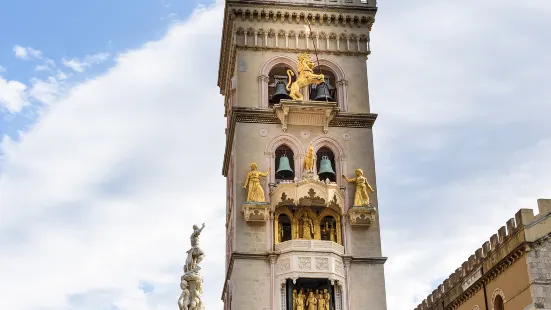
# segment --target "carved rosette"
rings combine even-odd
[[[348,211],[348,216],[350,220],[350,224],[356,226],[365,227],[367,228],[374,224],[376,220],[376,215],[377,211],[375,207],[371,206],[352,206]]]
[[[245,221],[252,222],[265,222],[269,219],[269,215],[270,207],[268,203],[253,203],[249,202],[242,205],[242,211],[244,215]]]

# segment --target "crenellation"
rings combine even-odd
[[[531,243],[551,236],[551,199],[538,199],[538,205],[539,213],[535,217],[533,209],[521,209],[516,213],[514,218],[510,218],[504,226],[500,227],[497,233],[491,236],[489,241],[487,241],[479,248],[458,268],[421,303],[415,310],[434,310],[439,309],[457,301],[457,298],[473,287],[473,284],[477,282],[504,259],[508,257],[515,251],[522,249],[520,245],[524,243]],[[546,266],[551,266],[551,258],[549,258],[544,261],[549,262]],[[534,273],[543,273],[539,267]],[[545,267],[550,270],[551,267]]]
[[[499,244],[500,244],[504,243],[508,236],[507,235],[506,227],[504,226],[502,226],[498,231],[498,235],[499,239],[498,240]]]

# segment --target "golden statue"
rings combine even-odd
[[[305,301],[306,297],[303,291],[303,289],[300,289],[300,291],[297,295],[296,298],[296,302],[294,303],[296,306],[296,310],[305,310]]]
[[[278,225],[278,232],[279,242],[282,242],[283,240],[284,235],[284,231],[283,226],[281,222],[279,222]]]
[[[345,180],[350,183],[356,183],[356,189],[354,199],[354,206],[370,206],[370,200],[368,190],[371,192],[375,192],[371,186],[363,175],[363,171],[359,168],[355,170],[356,176],[355,178],[350,179],[343,175],[342,175]]]
[[[330,310],[330,301],[331,297],[328,291],[328,289],[324,289],[324,299],[326,303],[325,306],[326,308],[322,310]]]
[[[265,195],[262,186],[260,185],[259,178],[267,176],[271,169],[269,167],[267,172],[264,173],[257,171],[257,166],[255,162],[250,165],[251,170],[248,174],[243,188],[246,189],[248,184],[249,188],[247,198],[247,202],[265,202]]]
[[[312,171],[314,170],[314,166],[316,161],[316,157],[314,153],[314,149],[312,143],[310,143],[310,145],[307,151],[304,161],[304,169],[308,171]]]
[[[305,239],[309,240],[313,239],[314,235],[314,227],[312,219],[305,213],[304,212],[301,218],[302,222],[302,228],[303,234],[302,238]]]
[[[317,310],[327,310],[328,302],[325,298],[325,295],[322,293],[318,293],[318,290],[316,290],[316,294],[318,299]]]
[[[295,289],[293,289],[292,296],[293,294],[293,298],[292,309],[295,310],[297,309],[297,299],[298,295],[297,294],[297,290]]]
[[[295,75],[293,71],[289,69],[287,70],[288,78],[288,82],[286,87],[287,91],[290,91],[290,96],[295,100],[303,100],[304,98],[300,91],[303,88],[312,84],[316,85],[324,82],[324,74],[314,74],[313,70],[315,65],[311,60],[309,54],[305,53],[301,53],[298,58],[298,76],[295,82],[291,83],[291,77]]]
[[[318,301],[314,295],[315,294],[311,291],[310,290],[308,297],[308,298],[306,301],[307,310],[317,310],[317,303]]]

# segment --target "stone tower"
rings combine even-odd
[[[317,309],[340,310],[386,310],[384,263],[381,248],[372,130],[377,115],[370,112],[366,60],[370,52],[370,33],[377,8],[375,0],[226,0],[218,84],[225,98],[226,144],[222,171],[227,180],[226,241],[226,274],[222,297],[226,309],[243,310]],[[298,88],[302,98],[298,98],[292,87],[297,85],[306,87]]]

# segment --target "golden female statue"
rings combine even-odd
[[[354,206],[370,206],[370,200],[368,190],[371,192],[375,192],[371,186],[363,175],[363,171],[359,168],[355,170],[356,176],[355,178],[350,179],[343,175],[342,175],[345,180],[350,183],[356,183],[356,189],[354,199]]]
[[[314,153],[314,149],[312,144],[311,143],[307,151],[304,162],[304,169],[308,171],[312,171],[314,170],[314,166],[316,161],[316,157]]]
[[[258,178],[267,176],[271,169],[269,167],[267,172],[264,173],[257,171],[257,166],[255,162],[250,165],[251,170],[248,174],[243,188],[246,189],[248,184],[249,187],[247,199],[248,202],[265,202],[265,195],[262,186],[261,186]]]
[[[298,295],[297,294],[297,290],[295,289],[293,289],[292,295],[293,293],[293,297],[292,301],[293,299],[292,308],[293,310],[297,310],[297,299]]]
[[[305,310],[305,301],[306,297],[302,289],[301,288],[296,298],[296,310]]]
[[[307,301],[306,299],[307,310],[317,310],[317,303],[318,301],[314,295],[315,294],[311,291],[310,290],[308,297]]]
[[[325,298],[324,294],[323,293],[319,293],[320,294],[317,294],[318,302],[317,306],[317,310],[327,310],[327,302],[328,302]]]
[[[288,82],[286,86],[287,91],[290,91],[290,96],[295,100],[304,100],[303,96],[299,90],[303,88],[312,84],[319,84],[324,81],[324,74],[314,74],[313,69],[315,65],[312,61],[307,53],[301,53],[298,58],[298,76],[295,82],[291,83],[292,79],[290,78],[296,74],[291,70],[287,70],[288,78]]]
[[[325,305],[326,308],[322,310],[330,310],[330,301],[331,297],[328,291],[328,289],[324,289],[324,293]]]
[[[303,236],[302,238],[308,240],[313,239],[314,233],[314,227],[312,219],[305,213],[304,212],[301,218],[302,222]]]

